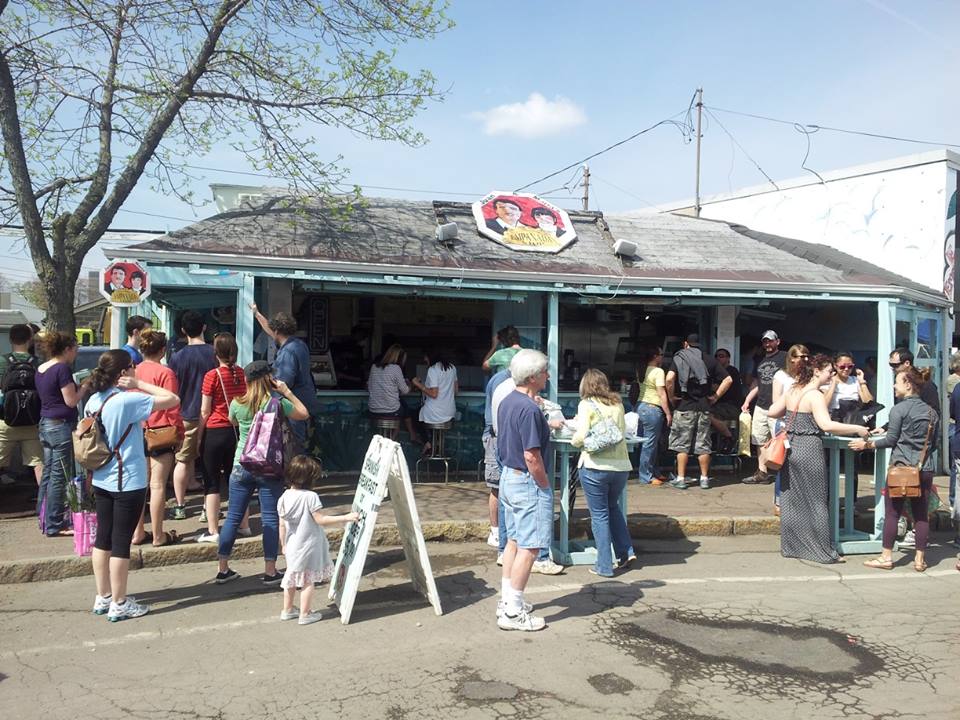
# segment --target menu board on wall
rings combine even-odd
[[[323,297],[310,297],[308,307],[308,333],[309,347],[311,354],[319,354],[328,352],[329,310],[328,299]]]

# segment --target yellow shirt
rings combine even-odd
[[[665,374],[662,368],[654,366],[647,366],[642,387],[642,394],[639,401],[660,407],[661,403],[660,395],[657,389],[665,387]]]
[[[571,444],[575,447],[582,448],[584,440],[591,425],[603,418],[609,418],[615,421],[623,433],[625,433],[624,409],[622,404],[608,405],[598,400],[581,400],[578,406],[577,419],[578,430],[571,439]],[[595,453],[590,453],[585,450],[581,451],[578,467],[584,467],[604,471],[632,471],[632,465],[628,456],[626,442],[622,440],[615,445]]]

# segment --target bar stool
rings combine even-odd
[[[417,460],[415,476],[416,482],[420,481],[419,474],[421,462],[426,462],[427,466],[426,476],[428,481],[430,476],[430,463],[433,461],[443,462],[445,467],[444,476],[444,482],[447,483],[449,479],[449,462],[452,458],[446,454],[444,445],[445,441],[445,434],[453,425],[453,421],[448,421],[444,423],[423,423],[431,432],[431,448],[428,454],[423,455]]]
[[[374,417],[373,419],[375,428],[378,433],[391,440],[396,441],[398,436],[401,423],[401,418],[398,416],[390,417]]]

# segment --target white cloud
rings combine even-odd
[[[512,135],[527,139],[559,134],[588,122],[584,110],[567,98],[557,96],[551,101],[535,91],[523,102],[500,105],[489,110],[473,113],[472,117],[483,122],[484,133],[488,135]]]

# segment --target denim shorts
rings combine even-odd
[[[553,496],[552,489],[542,489],[538,487],[529,473],[504,467],[500,479],[500,502],[503,503],[507,538],[516,542],[519,549],[544,549],[550,547],[552,540],[553,506]]]

